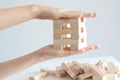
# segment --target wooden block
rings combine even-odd
[[[80,31],[82,34],[85,30],[85,28],[83,27],[82,28],[81,26]]]
[[[64,48],[60,45],[56,45],[55,42],[53,48],[56,50],[62,50]]]
[[[62,74],[66,73],[65,72],[65,71],[62,66],[58,66],[57,68],[56,66],[56,71]]]
[[[120,68],[118,64],[116,64],[116,68],[115,69],[116,73],[120,73]]]
[[[67,64],[71,70],[75,65],[76,67],[76,65],[75,61],[72,61],[72,63],[67,63]]]
[[[29,77],[29,80],[39,80],[40,78],[40,73],[36,73],[38,72],[34,73]]]
[[[62,45],[73,44],[79,44],[80,42],[80,40],[74,40],[68,39],[65,39],[61,40],[54,40],[54,44],[59,45],[64,44]]]
[[[39,70],[42,72],[46,72],[48,75],[52,76],[55,76],[56,72],[57,71],[46,69],[43,68]]]
[[[79,34],[71,34],[71,39],[79,39]]]
[[[75,74],[77,76],[79,74],[83,74],[84,72],[80,65],[75,64],[77,65],[73,67],[72,70]]]
[[[105,74],[95,66],[93,65],[88,66],[90,67],[90,73],[93,74],[93,80],[103,80],[103,76],[105,76]]]
[[[86,79],[84,80],[94,80],[92,79],[88,79],[90,78]]]
[[[71,50],[79,50],[87,46],[87,43],[86,42],[82,43],[79,42],[79,44],[71,44]]]
[[[90,77],[92,77],[92,74],[90,73],[86,73],[84,74],[80,74],[78,77],[79,80],[85,80]]]
[[[62,37],[62,39],[71,39],[71,34],[63,34]]]
[[[29,78],[29,80],[41,80],[41,78],[47,77],[48,74],[45,72],[39,73],[41,72],[35,72],[37,73],[33,73]]]
[[[75,18],[77,19],[65,19],[53,20],[53,24],[64,24],[67,23],[65,24],[72,23],[78,23],[78,19],[80,18]]]
[[[106,72],[110,74],[112,74],[116,73],[116,65],[112,62],[108,62],[107,64],[107,68]]]
[[[57,68],[56,66],[56,77],[58,77],[62,78],[66,76],[66,73],[62,66],[58,66]]]
[[[71,44],[71,50],[79,50],[79,45],[75,44]]]
[[[80,27],[79,30],[79,34],[86,35],[87,35],[86,27]]]
[[[29,80],[40,80],[40,77],[38,76],[33,76],[35,77],[30,77]]]
[[[83,69],[85,73],[89,73],[90,71],[89,64],[88,63],[84,63],[82,64],[81,65],[82,70]]]
[[[80,22],[86,22],[86,18],[80,18]]]
[[[53,28],[56,29],[61,29],[63,27],[59,24],[53,24]]]
[[[86,18],[75,18],[73,19],[65,19],[53,20],[53,24],[58,24],[71,23],[77,23],[86,22]]]
[[[120,72],[118,73],[117,74],[117,78],[120,78]]]
[[[105,71],[107,67],[107,63],[103,60],[99,60],[96,64],[97,67],[99,68],[103,68]]]
[[[103,77],[105,77],[104,80],[116,80],[117,79],[117,75],[115,74],[107,74]]]
[[[56,29],[54,30],[54,34],[78,34],[79,33],[78,29],[73,29],[70,28],[66,29]]]
[[[77,61],[73,61],[69,64],[71,64],[71,68],[72,68],[77,65],[77,62],[80,63]]]
[[[84,38],[86,41],[87,37],[87,34],[71,34],[71,39],[79,39]]]
[[[71,23],[70,26],[71,29],[78,29],[79,30],[80,25],[79,27],[78,23]]]
[[[62,24],[62,29],[69,29],[70,27],[70,23],[66,24]]]
[[[53,35],[53,39],[55,40],[62,39],[62,36],[60,35]]]
[[[64,63],[62,63],[62,66],[69,76],[74,80],[76,80],[77,77],[74,73],[70,68],[69,66]]]
[[[53,32],[54,35],[58,34],[57,35],[59,34],[60,36],[62,33],[62,29],[54,29]]]

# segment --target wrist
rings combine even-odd
[[[50,53],[46,51],[39,49],[41,50],[38,50],[32,53],[33,54],[35,63],[39,63],[43,61],[48,60],[52,58],[53,58],[55,57],[50,54],[47,53]]]
[[[33,4],[31,5],[29,5],[30,13],[31,13],[31,17],[34,19],[36,19],[40,12],[39,7],[39,5]]]
[[[46,60],[45,56],[41,53],[43,52],[36,50],[38,51],[35,51],[31,53],[34,63],[36,64]]]

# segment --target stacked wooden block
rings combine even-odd
[[[67,19],[53,20],[53,37],[54,49],[57,50],[78,50],[86,46],[87,44],[86,40],[87,38],[86,39],[87,35],[85,25],[86,19],[84,18],[77,18],[73,19]]]

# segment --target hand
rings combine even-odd
[[[53,45],[50,45],[46,46],[38,50],[37,50],[35,54],[37,58],[36,59],[39,61],[36,62],[39,62],[40,59],[41,61],[41,56],[43,59],[44,60],[53,58],[64,57],[72,55],[79,54],[92,50],[94,50],[100,48],[100,46],[98,45],[90,45],[83,48],[77,51],[71,51],[59,50],[55,50],[53,49]]]
[[[92,13],[94,12],[90,13],[84,12],[71,10],[56,8],[46,6],[38,5],[32,5],[32,10],[34,14],[33,14],[35,18],[40,19],[54,19],[69,18],[75,18],[82,17],[93,18],[97,16],[97,13]]]

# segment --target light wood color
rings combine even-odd
[[[78,77],[79,80],[85,80],[93,75],[90,73],[83,73],[85,74],[80,74]]]
[[[105,76],[105,74],[95,66],[94,65],[90,65],[90,71],[94,76],[93,75],[93,80],[103,80],[103,76]]]
[[[62,40],[54,40],[54,44],[58,45],[62,45],[61,44],[63,45],[72,44],[80,44],[81,41],[79,40],[74,40],[68,39],[64,39]]]
[[[53,20],[53,24],[59,24],[72,23],[78,23],[78,19],[60,19],[58,20]]]
[[[87,44],[86,40],[87,34],[85,26],[86,19],[84,18],[77,18],[75,19],[67,19],[53,20],[53,27],[54,25],[53,30],[53,37],[54,49],[59,50],[59,49],[62,50],[62,49],[67,50],[77,50],[81,49],[81,48],[86,46]],[[69,47],[67,46],[70,45]]]
[[[64,69],[70,76],[73,80],[75,80],[77,77],[73,71],[71,70],[69,66],[64,63],[62,63],[62,66]]]
[[[70,29],[56,29],[54,30],[54,34],[78,34],[79,33],[78,29],[74,29],[68,28]]]
[[[108,66],[107,69],[107,73],[115,74],[117,72],[116,69],[116,65],[112,62],[108,62],[107,65]]]

